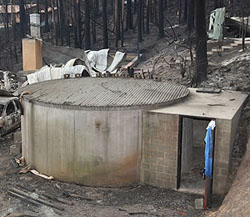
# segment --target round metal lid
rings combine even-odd
[[[188,96],[189,91],[186,87],[169,82],[159,82],[151,80],[128,78],[91,78],[64,79],[47,81],[27,86],[24,90],[28,90],[32,94],[24,96],[24,99],[31,101],[48,105],[50,104],[59,106],[77,107],[80,109],[87,109],[100,110],[117,109],[121,108],[125,109],[143,107],[155,108],[173,103]]]

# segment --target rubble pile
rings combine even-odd
[[[209,67],[209,69],[208,80],[202,83],[201,86],[208,86],[217,87],[222,89],[226,89],[246,92],[250,92],[250,51],[246,51],[239,54],[239,52],[235,52],[233,56],[230,58],[219,63],[211,63]]]
[[[0,69],[0,90],[5,90],[12,93],[13,92],[19,87],[19,84],[17,80],[16,79],[14,74],[8,71],[1,71]]]

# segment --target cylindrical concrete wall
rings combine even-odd
[[[105,110],[101,111],[81,110],[71,110],[63,106],[54,106],[32,102],[25,99],[23,103],[24,109],[24,115],[22,119],[23,153],[27,163],[31,165],[40,172],[49,175],[61,180],[87,185],[96,186],[121,186],[133,183],[139,182],[140,171],[141,143],[142,110],[117,110],[113,111]]]
[[[26,87],[20,91],[27,90],[30,94],[24,96],[23,101],[24,114],[22,118],[23,152],[26,162],[42,173],[49,175],[61,180],[87,185],[102,186],[122,186],[134,183],[139,182],[140,173],[142,133],[142,114],[143,110],[153,109],[168,105],[180,100],[188,96],[189,92],[185,87],[165,82],[157,82],[152,80],[127,78],[128,79],[116,78],[79,78],[77,79],[64,79],[40,82]]]

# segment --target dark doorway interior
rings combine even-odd
[[[179,170],[180,178],[179,176],[180,182],[180,186],[179,190],[181,191],[204,195],[205,182],[200,174],[200,170],[204,167],[204,155],[205,147],[204,140],[206,132],[206,128],[210,120],[203,120],[186,117],[183,117],[182,120],[181,140],[180,144],[181,148],[180,159],[181,157],[180,163]]]

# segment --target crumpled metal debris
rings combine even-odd
[[[49,80],[62,79],[67,75],[67,77],[74,78],[84,74],[86,71],[90,77],[97,77],[97,74],[101,74],[103,75],[107,73],[113,74],[117,73],[117,70],[126,57],[125,53],[117,51],[110,65],[109,63],[109,49],[103,49],[98,51],[86,51],[84,58],[74,58],[70,60],[64,65],[60,67],[54,66],[52,65],[43,67],[39,70],[31,74],[27,75],[28,84],[31,84]]]
[[[223,24],[225,20],[225,7],[221,8],[219,8],[215,10],[210,13],[210,20],[208,34],[209,38],[221,41],[223,36]]]

